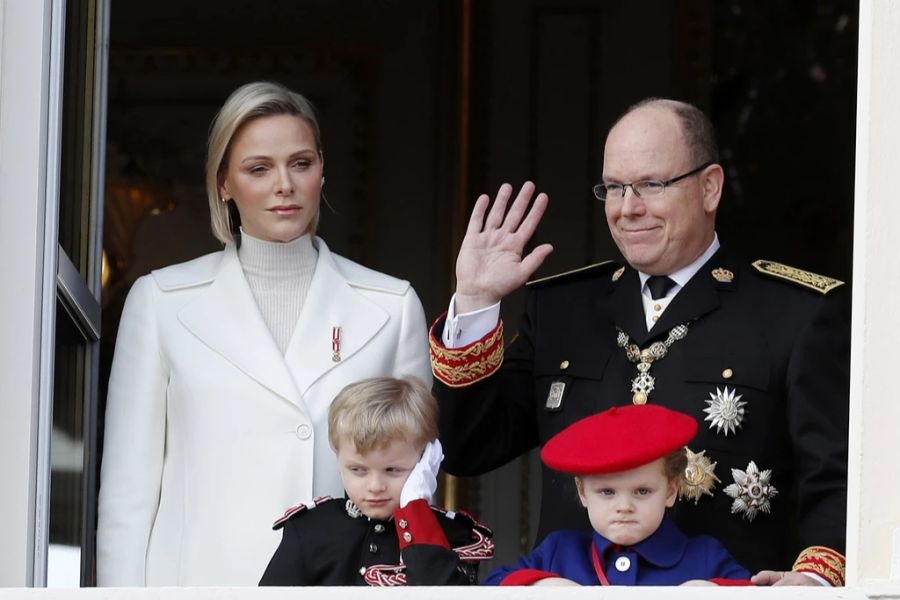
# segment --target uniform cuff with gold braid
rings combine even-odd
[[[482,338],[470,344],[457,348],[446,348],[440,341],[441,332],[435,330],[445,320],[446,312],[434,322],[429,333],[431,365],[434,376],[449,387],[462,387],[470,385],[488,377],[498,370],[502,363],[504,350],[503,341],[503,324],[500,320],[496,327]]]
[[[822,577],[834,586],[843,586],[845,582],[845,573],[846,561],[845,557],[836,551],[824,546],[814,546],[806,548],[800,554],[792,567],[792,571],[813,573]]]

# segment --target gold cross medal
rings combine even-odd
[[[636,344],[632,343],[629,336],[621,329],[617,327],[617,345],[625,350],[627,359],[635,364],[638,372],[637,376],[631,381],[632,401],[634,405],[642,405],[647,403],[650,393],[655,389],[655,379],[649,372],[653,362],[663,359],[667,354],[670,346],[679,340],[684,339],[688,332],[688,323],[673,327],[664,341],[653,342],[649,347],[642,349]]]
[[[638,375],[632,381],[631,391],[633,392],[632,400],[634,405],[641,405],[646,404],[650,393],[652,392],[655,386],[655,378],[649,374],[651,363],[647,362],[642,362],[637,364]]]

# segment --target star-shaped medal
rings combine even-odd
[[[717,387],[715,394],[709,393],[710,399],[705,401],[709,406],[702,410],[709,415],[703,420],[711,422],[709,428],[716,428],[717,433],[724,433],[726,437],[742,426],[742,422],[745,415],[745,408],[746,402],[741,400],[742,396],[737,394],[735,390],[725,386],[724,391]]]
[[[752,460],[745,471],[732,468],[732,474],[736,483],[731,484],[724,489],[725,493],[734,498],[731,510],[732,514],[741,513],[751,523],[760,512],[769,514],[771,510],[770,500],[777,495],[778,491],[770,482],[771,476],[771,470],[760,471]]]
[[[683,475],[679,483],[679,497],[683,499],[694,500],[695,506],[703,495],[712,496],[712,490],[720,481],[714,472],[717,463],[705,456],[705,450],[695,453],[685,446],[686,455],[688,462]]]

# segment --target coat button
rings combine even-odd
[[[733,370],[729,368],[727,368],[722,371],[722,377],[726,379],[730,379],[733,375]]]
[[[631,560],[625,556],[621,556],[615,560],[615,568],[620,572],[624,572],[629,570],[631,565]]]
[[[404,519],[400,519],[398,523],[399,527],[402,529],[406,529],[408,526],[408,522]]]
[[[412,541],[412,534],[408,531],[403,532],[403,537],[404,541],[408,543]]]
[[[378,551],[378,547],[376,544],[372,543],[369,546],[369,550],[371,553],[375,553]]]
[[[570,361],[566,360],[563,360],[560,364],[560,369],[562,370],[566,370],[570,365]]]
[[[309,439],[312,433],[312,429],[309,425],[305,424],[299,424],[296,429],[296,435],[300,440],[304,440]]]
[[[383,533],[385,530],[384,524],[383,526],[381,523],[374,525],[374,531],[377,533]]]

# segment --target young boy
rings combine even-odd
[[[486,584],[516,585],[547,584],[615,585],[679,585],[687,582],[748,585],[750,573],[735,561],[719,542],[708,536],[686,537],[664,513],[676,501],[679,482],[687,463],[684,447],[696,434],[697,424],[693,417],[656,405],[615,407],[576,422],[550,439],[542,449],[541,458],[548,467],[573,475],[582,505],[586,508],[594,533],[566,530],[553,532],[529,555],[521,558],[515,566],[497,568],[485,579]]]
[[[437,403],[427,388],[416,379],[383,378],[367,379],[343,388],[329,408],[329,440],[335,452],[346,495],[344,499],[321,498],[290,508],[274,525],[274,529],[284,528],[283,537],[262,578],[259,585],[359,585],[382,586],[405,585],[465,585],[477,583],[477,563],[493,556],[492,532],[465,513],[443,511],[428,504],[437,487],[437,475],[443,457],[437,435]]]

